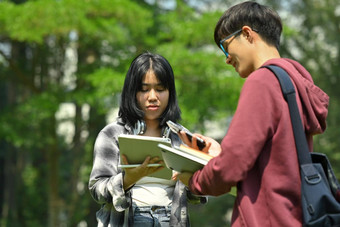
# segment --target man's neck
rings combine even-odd
[[[255,61],[254,65],[256,69],[260,68],[265,62],[271,59],[281,58],[279,57],[281,57],[278,51],[274,46],[270,46],[265,43],[262,43],[256,53]]]

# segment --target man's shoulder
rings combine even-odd
[[[268,87],[279,85],[278,81],[274,74],[270,69],[263,67],[262,67],[252,72],[254,73],[250,74],[245,82],[245,84],[253,84],[257,86],[264,87]]]
[[[276,77],[273,72],[266,68],[260,68],[252,73],[246,80],[242,89],[242,93],[248,95],[248,97],[251,97],[251,100],[258,99],[262,101],[263,102],[265,102],[265,100],[269,103],[279,103],[278,100],[280,100],[284,101],[284,99],[282,99],[282,93],[279,81]]]

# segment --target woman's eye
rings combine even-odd
[[[160,92],[161,92],[166,90],[167,89],[163,86],[160,86],[155,89]]]
[[[150,89],[147,87],[146,87],[142,86],[140,89],[141,92],[146,92]]]
[[[146,93],[144,92],[148,92],[152,90],[153,89],[157,92],[162,92],[166,90],[167,89],[163,86],[158,86],[154,88],[146,87],[142,87],[140,90],[140,91]]]

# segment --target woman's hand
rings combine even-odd
[[[140,166],[133,168],[126,168],[123,180],[123,187],[125,191],[127,189],[134,185],[137,181],[143,177],[147,176],[164,168],[164,166],[154,167],[148,167],[148,164],[155,164],[155,163],[159,164],[163,164],[163,160],[162,162],[158,157],[154,157],[152,158],[148,156]],[[122,163],[127,165],[128,164],[129,164],[126,156],[122,154]]]

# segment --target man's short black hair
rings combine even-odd
[[[241,28],[244,26],[249,26],[254,30],[258,32],[262,39],[270,45],[272,45],[279,49],[280,41],[280,37],[282,30],[282,23],[280,18],[277,12],[266,6],[257,3],[252,1],[247,1],[231,7],[222,15],[217,23],[215,28],[214,37],[216,43],[220,48],[220,40]]]

